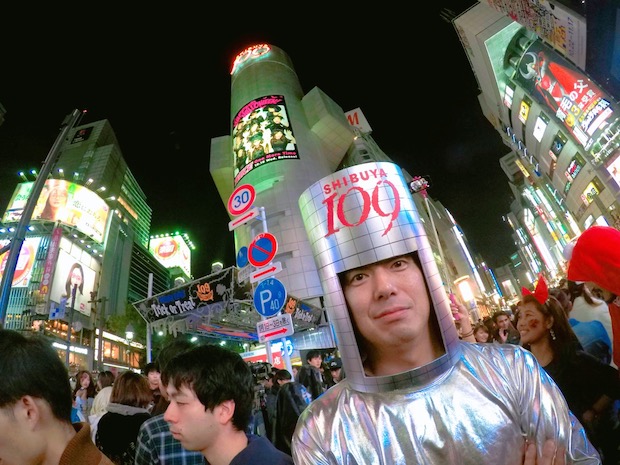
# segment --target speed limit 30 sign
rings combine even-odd
[[[245,185],[238,186],[232,193],[228,201],[228,210],[231,215],[236,216],[243,214],[252,207],[256,197],[255,187],[249,184],[243,184]]]

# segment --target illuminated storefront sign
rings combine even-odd
[[[573,158],[569,164],[566,170],[565,175],[569,182],[573,182],[585,164],[585,162],[581,156],[577,153]]]
[[[267,44],[259,44],[248,48],[241,52],[235,59],[230,73],[231,75],[245,62],[249,60],[257,58],[264,55],[270,51],[271,47]]]
[[[619,187],[620,185],[620,158],[619,153],[612,161],[607,164],[606,169],[617,184]]]
[[[255,99],[243,107],[234,118],[232,136],[233,140],[234,174],[234,184],[238,184],[244,176],[254,169],[266,164],[279,161],[299,158],[296,142],[289,120],[283,95],[272,95]]]
[[[529,113],[531,106],[530,102],[526,101],[526,99],[523,99],[520,105],[519,114],[519,120],[524,124],[525,124],[529,115]]]

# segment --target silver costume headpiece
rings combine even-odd
[[[338,338],[337,342],[348,381],[354,389],[365,392],[384,392],[428,382],[454,365],[460,354],[459,341],[447,296],[425,232],[408,186],[398,165],[387,162],[373,162],[354,166],[337,172],[320,180],[304,191],[299,200],[299,206],[321,281],[328,315]],[[352,322],[339,279],[339,274],[355,268],[417,251],[433,308],[441,333],[446,353],[430,364],[391,376],[370,377],[365,374]]]

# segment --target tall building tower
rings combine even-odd
[[[284,283],[288,294],[322,309],[323,291],[297,203],[304,190],[319,179],[341,168],[371,161],[393,161],[378,146],[370,135],[371,130],[360,109],[344,112],[341,107],[316,87],[304,95],[289,56],[283,50],[268,44],[260,44],[249,48],[238,55],[232,67],[231,114],[231,135],[211,139],[210,171],[224,204],[228,205],[234,189],[249,184],[257,192],[253,205],[265,208],[265,221],[254,220],[234,229],[236,250],[238,254],[266,229],[278,239],[279,248],[274,260],[282,264],[282,271],[275,276]],[[440,204],[426,202],[417,194],[414,200],[426,225],[434,256],[440,266],[442,277],[449,289],[458,277],[469,274],[477,295],[485,290],[474,279],[476,275],[475,265],[461,251],[466,248],[453,218]],[[303,335],[294,334],[297,348],[330,348],[331,331],[314,332],[315,337],[305,340]],[[436,224],[428,214],[428,204],[433,205],[439,234],[432,234]],[[442,253],[442,249],[449,252],[447,261]],[[412,177],[405,172],[409,182]]]
[[[335,171],[355,137],[341,107],[316,87],[304,95],[290,58],[284,51],[270,44],[260,44],[249,48],[238,55],[231,70],[231,135],[214,138],[211,143],[210,171],[225,206],[236,186],[247,184],[254,186],[256,193],[255,206],[264,207],[268,232],[278,239],[278,252],[275,259],[282,264],[282,270],[276,277],[284,283],[288,294],[320,306],[321,286],[299,212],[298,200],[302,192],[316,180]],[[254,221],[234,229],[236,251],[248,246],[258,234],[265,232],[261,221]]]
[[[108,121],[102,120],[72,128],[60,147],[59,155],[34,208],[28,233],[22,246],[7,308],[5,326],[10,329],[25,330],[37,329],[49,336],[59,350],[64,351],[68,327],[71,327],[71,366],[87,369],[94,367],[95,330],[107,316],[125,313],[128,303],[145,298],[150,290],[154,294],[172,288],[171,274],[148,250],[152,209],[146,203],[146,197],[126,164],[114,133]],[[7,226],[20,220],[34,182],[19,183],[1,222]],[[122,366],[137,368],[140,354],[114,348],[114,342],[106,341],[102,350]],[[0,241],[2,247],[9,241]]]

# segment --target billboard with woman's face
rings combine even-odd
[[[21,247],[15,270],[11,287],[15,288],[20,287],[26,287],[29,285],[32,275],[33,267],[37,252],[40,244],[41,238],[37,237],[30,237],[25,239]],[[9,254],[9,250],[0,256],[0,280],[4,272]],[[10,240],[0,241],[0,248],[9,244]]]
[[[66,307],[70,308],[73,290],[75,287],[75,304],[73,308],[83,314],[89,316],[91,311],[90,296],[90,292],[95,289],[96,271],[92,269],[81,261],[72,256],[64,250],[60,248],[58,255],[58,259],[50,293],[50,299],[58,303],[63,299],[66,299]]]
[[[33,212],[32,219],[37,220],[58,221],[73,226],[99,243],[103,243],[110,207],[96,193],[81,185],[64,180],[56,179],[47,179]],[[18,184],[8,208],[3,217],[3,222],[18,222],[24,209],[33,187],[33,182]]]

